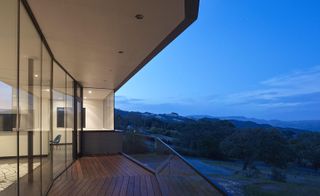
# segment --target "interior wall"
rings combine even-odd
[[[66,106],[64,101],[55,101],[57,100],[53,101],[53,139],[56,138],[57,135],[61,135],[61,144],[64,143],[72,143],[72,133],[73,129],[71,128],[65,128],[57,127],[57,108],[60,107],[64,107]]]
[[[110,130],[114,130],[114,92],[111,92],[104,100],[104,129]]]
[[[17,132],[0,132],[0,157],[16,157],[17,153]],[[27,134],[26,132],[24,133],[20,133],[19,138],[19,155],[22,156],[27,156]],[[40,153],[40,133],[38,132],[34,132],[33,138],[34,142],[33,145],[34,151],[34,155],[39,157]],[[42,135],[42,155],[45,155],[44,156],[48,154],[49,134],[48,132],[43,132]]]
[[[85,118],[86,124],[84,130],[100,130],[104,129],[103,126],[103,118],[102,118],[104,113],[103,111],[104,109],[103,104],[103,100],[84,100],[83,102],[83,106],[86,110],[86,120]]]
[[[50,124],[45,122],[50,122],[50,99],[42,99],[42,115],[39,119],[40,113],[40,105],[38,104],[34,105],[34,116],[35,114],[34,123],[34,127],[33,132],[34,130],[33,139],[34,143],[33,144],[34,155],[36,156],[40,155],[40,131],[42,131],[42,155],[47,155],[48,153],[49,140]],[[17,155],[17,148],[16,144],[17,140],[17,131],[12,131],[7,130],[3,131],[0,131],[0,157],[13,157]],[[20,144],[19,150],[20,156],[27,156],[27,134],[26,130],[21,129],[19,137],[19,146]],[[20,109],[21,127],[26,127],[27,115],[27,109],[26,107],[27,103],[27,99],[21,99],[20,101],[21,105]],[[42,126],[42,130],[40,130],[40,119],[42,119]],[[38,97],[34,96],[35,102],[39,101]],[[14,96],[13,103],[17,102],[16,96]]]
[[[114,93],[113,91],[103,98],[97,99],[84,99],[83,104],[83,106],[86,110],[86,114],[85,118],[86,122],[86,125],[84,129],[85,131],[96,130],[110,130],[110,131],[114,130]]]

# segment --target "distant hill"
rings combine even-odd
[[[234,116],[220,117],[216,117],[208,115],[195,115],[191,116],[187,116],[193,119],[210,118],[215,119],[230,120],[236,123],[237,123],[240,127],[243,121],[247,126],[251,126],[249,125],[252,124],[252,126],[256,126],[252,123],[254,123],[258,124],[264,127],[270,125],[274,127],[289,128],[304,130],[320,132],[320,120],[311,120],[291,121],[271,120],[266,120],[253,118],[249,118],[241,116]],[[242,121],[240,122],[237,121]]]
[[[172,112],[173,113],[163,114],[157,114],[146,112],[142,113],[142,112],[131,111],[127,111],[116,109],[115,108],[115,113],[116,117],[117,115],[128,118],[138,118],[143,120],[144,119],[155,119],[166,122],[180,122],[193,121],[195,120],[188,117],[180,116],[179,114]]]
[[[217,122],[217,123],[225,121],[225,122],[233,124],[237,128],[243,129],[244,128],[276,128],[282,131],[296,132],[307,131],[311,129],[304,129],[302,125],[301,128],[296,128],[293,126],[285,126],[284,123],[282,125],[284,126],[278,126],[279,124],[268,124],[272,121],[266,121],[255,119],[251,119],[243,117],[214,117],[207,115],[188,116],[186,117],[173,112],[166,114],[155,114],[147,112],[144,113],[140,112],[132,112],[115,109],[116,122],[116,126],[123,129],[128,127],[125,126],[132,126],[136,128],[143,129],[149,126],[150,123],[155,124],[158,126],[163,126],[169,124],[184,124],[201,121],[206,121]],[[276,121],[278,122],[284,122],[282,121]]]
[[[313,131],[320,131],[320,120],[311,120],[293,121],[289,121],[271,120],[265,120],[252,118],[240,117],[222,117],[218,119],[230,120],[247,121],[249,121],[254,122],[260,124],[267,124],[275,127],[290,128],[306,130]]]

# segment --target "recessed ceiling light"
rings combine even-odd
[[[144,17],[145,16],[141,14],[137,14],[136,16],[135,14],[135,18],[138,20],[142,20]]]
[[[84,97],[84,99],[87,99],[87,97]]]
[[[35,74],[34,77],[38,78],[38,74]]]
[[[90,90],[87,92],[90,94],[92,94],[92,91]]]

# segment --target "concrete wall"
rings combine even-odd
[[[84,131],[83,136],[83,154],[86,155],[107,154],[113,154],[120,153],[122,152],[122,148],[123,138],[122,134],[117,132],[111,131],[104,131],[98,130],[100,131]]]

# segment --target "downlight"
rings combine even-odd
[[[137,20],[141,20],[144,19],[144,15],[140,14],[136,14],[135,17]]]

